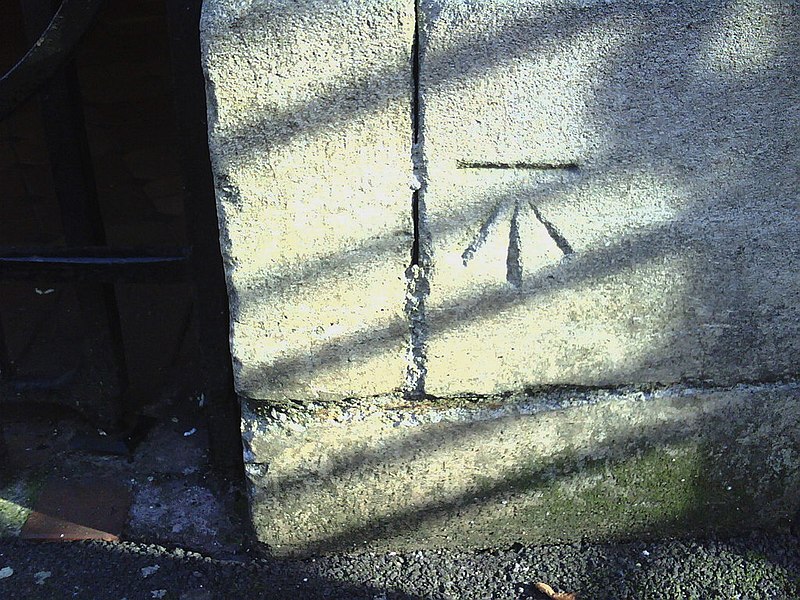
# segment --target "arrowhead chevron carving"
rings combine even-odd
[[[551,221],[545,218],[538,206],[531,200],[525,200],[517,197],[512,199],[507,197],[498,202],[483,222],[477,233],[461,255],[464,266],[466,267],[486,241],[501,219],[505,218],[510,214],[510,224],[506,266],[506,279],[511,286],[521,287],[523,274],[522,245],[520,221],[524,211],[530,211],[541,225],[564,256],[573,254],[574,250],[566,238]],[[498,168],[510,168],[508,167],[494,167]]]

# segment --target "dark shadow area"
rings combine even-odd
[[[152,247],[179,247],[187,244],[184,204],[187,194],[172,100],[170,51],[164,3],[159,0],[108,3],[74,53],[77,99],[82,114],[105,238],[109,246]],[[43,401],[67,406],[99,426],[107,428],[114,422],[116,406],[126,386],[110,359],[108,326],[100,313],[90,315],[82,300],[87,284],[43,278],[28,282],[2,282],[0,313],[9,367],[2,399],[19,405],[17,412]],[[155,284],[143,283],[115,285],[128,380],[133,384],[126,396],[137,410],[159,415],[176,395],[199,393],[192,383],[197,367],[197,325],[192,318],[192,285],[179,281]],[[49,147],[48,129],[40,95],[32,97],[0,123],[0,212],[0,243],[4,248],[24,246],[61,248],[72,245],[59,218],[58,186],[53,173],[61,155],[75,154],[78,149]],[[3,3],[0,27],[4,41],[0,50],[0,72],[9,69],[29,46],[29,37],[38,31],[33,17],[23,18],[22,4],[14,0]],[[101,301],[88,303],[100,311]]]
[[[365,600],[459,599],[470,600],[482,598],[544,600],[534,590],[534,583],[544,581],[561,590],[579,592],[579,597],[593,600],[642,599],[671,600],[678,597],[736,597],[737,593],[758,600],[795,597],[798,586],[792,581],[800,564],[795,538],[754,536],[749,538],[604,545],[587,544],[530,548],[497,549],[491,552],[427,552],[345,556],[304,560],[258,560],[239,563],[211,560],[190,552],[171,551],[155,546],[75,544],[68,547],[7,541],[0,542],[0,552],[7,557],[2,564],[14,570],[13,576],[0,580],[0,592],[15,598],[70,597],[95,600],[116,600],[122,597],[150,598],[163,589],[165,598],[199,599],[236,597],[279,598],[321,598]],[[79,575],[86,569],[98,575],[91,584]]]
[[[5,517],[19,517],[18,509],[31,509],[44,482],[66,476],[93,480],[108,478],[130,489],[135,501],[123,538],[148,538],[193,548],[239,553],[250,537],[239,516],[245,511],[240,484],[241,456],[237,422],[220,424],[224,401],[236,401],[230,375],[226,312],[222,314],[222,348],[213,347],[224,368],[210,370],[200,357],[200,349],[215,345],[208,333],[208,298],[222,295],[227,310],[223,273],[211,273],[213,260],[207,260],[203,278],[176,272],[175,277],[122,279],[104,289],[64,277],[2,282],[0,295],[0,422],[8,451],[0,457],[0,473],[4,478],[0,501],[0,532],[15,535]],[[159,0],[106,2],[89,34],[65,57],[70,66],[55,77],[68,80],[69,96],[62,102],[48,89],[25,102],[0,123],[0,244],[5,252],[24,246],[74,256],[76,244],[68,225],[78,219],[72,208],[96,194],[102,236],[79,246],[86,254],[125,246],[147,254],[145,249],[182,248],[194,259],[209,250],[221,264],[213,192],[190,180],[180,159],[187,149],[180,117],[190,113],[205,145],[205,108],[197,42],[197,20],[181,23],[195,33],[195,43],[187,42],[188,61],[172,55],[184,40],[170,28],[168,9],[178,4]],[[52,16],[51,1],[0,2],[0,74],[5,73],[26,50]],[[75,144],[54,145],[52,131],[62,123],[52,118],[52,106],[68,106],[75,117],[75,137],[86,143],[85,153]],[[112,325],[102,312],[109,288],[115,298],[115,320],[124,353],[126,374],[122,377],[109,349]],[[80,179],[83,174],[63,168],[81,154],[92,174],[81,193],[63,194],[59,181]],[[200,120],[187,101],[176,116],[176,90],[189,94],[186,71],[197,70]],[[211,213],[214,235],[193,236],[201,213]],[[236,464],[224,464],[216,438],[225,433]],[[119,423],[120,404],[133,409],[132,422]],[[206,163],[195,166],[211,178],[206,149]]]
[[[310,561],[214,561],[202,555],[180,550],[170,551],[158,546],[136,546],[132,544],[77,543],[68,545],[38,544],[14,540],[0,540],[0,551],[11,559],[2,564],[13,564],[14,577],[0,580],[0,594],[21,600],[48,597],[67,597],[90,600],[129,598],[217,599],[239,597],[274,599],[295,598],[375,599],[414,600],[421,596],[386,590],[374,585],[335,580],[335,566],[326,572]],[[370,579],[369,570],[363,569],[364,580]],[[36,573],[49,573],[42,582],[42,576]]]

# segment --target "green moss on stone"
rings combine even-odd
[[[626,537],[644,534],[667,535],[728,527],[740,521],[753,504],[747,493],[737,493],[713,479],[713,468],[706,460],[703,448],[690,442],[671,446],[646,448],[628,457],[576,458],[560,457],[543,468],[533,463],[501,482],[486,479],[478,493],[479,499],[498,494],[507,497],[510,506],[514,506],[514,497],[519,493],[520,501],[514,520],[502,515],[491,526],[496,531],[506,531],[510,536],[515,531],[523,530],[537,538],[547,537],[547,532],[591,531],[593,538],[602,539]]]
[[[15,479],[0,489],[0,537],[14,537],[18,535],[28,516],[34,501],[41,488],[42,482],[40,477],[32,476],[31,477]]]

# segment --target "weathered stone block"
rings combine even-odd
[[[486,1],[421,0],[420,89],[423,260],[427,261],[430,295],[424,300],[427,323],[425,391],[432,395],[489,394],[545,384],[605,385],[706,379],[720,385],[796,374],[800,356],[798,213],[800,190],[800,39],[796,3],[742,1],[668,2],[561,0]]]
[[[800,193],[800,44],[796,3],[708,0],[665,3],[636,0],[418,0],[334,1],[206,0],[203,19],[211,146],[232,313],[232,340],[237,388],[244,398],[243,435],[255,530],[277,555],[361,548],[467,547],[757,527],[781,529],[798,505],[797,385],[730,386],[737,383],[791,379],[800,363],[798,200]],[[410,184],[418,189],[418,264],[408,270],[414,227]],[[563,391],[562,386],[631,386],[647,391]],[[675,383],[702,380],[702,391]],[[415,24],[418,64],[412,74]]]
[[[616,393],[607,392],[550,394],[534,398],[516,397],[503,402],[448,402],[403,404],[395,401],[310,406],[290,412],[265,411],[262,402],[245,405],[244,436],[254,524],[260,539],[277,555],[372,549],[394,551],[426,547],[488,548],[519,542],[547,543],[632,536],[666,535],[761,528],[784,531],[800,501],[795,491],[800,483],[797,385],[756,388],[744,386],[725,390],[672,389],[668,391]]]
[[[266,399],[338,398],[389,393],[404,386],[409,330],[405,313],[406,273],[413,240],[410,180],[411,106],[411,53],[414,24],[414,1],[391,0],[312,2],[206,0],[202,20],[203,60],[207,78],[210,140],[232,317],[232,343],[237,391],[246,397]]]

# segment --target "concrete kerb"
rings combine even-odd
[[[747,528],[786,530],[799,501],[792,491],[800,481],[797,459],[800,384],[792,383],[705,389],[685,386],[651,390],[563,390],[531,395],[410,402],[390,397],[341,403],[271,406],[253,400],[244,402],[243,426],[253,521],[261,539],[275,555],[441,547],[490,547],[517,542],[532,543],[672,535]]]

